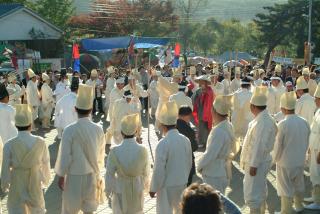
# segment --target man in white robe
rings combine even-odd
[[[231,102],[232,96],[227,96],[219,95],[215,100],[213,104],[213,116],[214,126],[210,132],[208,139],[206,150],[202,157],[200,158],[197,169],[202,175],[204,182],[211,185],[215,189],[219,191],[224,195],[227,185],[228,187],[231,176],[231,164],[232,158],[236,153],[235,138],[232,125],[228,120],[228,116],[231,110],[232,105]]]
[[[269,114],[273,115],[278,113],[280,110],[280,97],[284,94],[286,89],[285,88],[284,86],[280,84],[281,82],[281,78],[277,76],[273,76],[272,78],[271,76],[271,82],[272,86],[269,88],[268,93],[268,103],[267,103]]]
[[[251,114],[250,105],[250,100],[252,96],[252,93],[250,88],[251,86],[250,80],[246,77],[241,80],[241,89],[234,93],[233,100],[233,109],[231,119],[235,134],[235,138],[240,139],[242,142],[247,132],[249,123],[254,119],[252,112]]]
[[[9,99],[9,94],[4,84],[0,83],[0,121],[1,119],[0,126],[0,137],[1,137],[4,144],[10,139],[17,136],[18,132],[15,126],[15,122],[14,120],[16,112],[14,108],[12,106],[8,105]]]
[[[158,78],[160,75],[161,77],[161,71],[156,71],[152,76],[152,80],[149,86],[148,90],[150,101],[151,112],[151,116],[155,116],[156,109],[158,105],[159,98],[159,94],[157,90]]]
[[[107,73],[108,75],[105,88],[105,117],[107,117],[109,108],[110,106],[110,95],[111,91],[115,88],[116,82],[115,75],[115,68],[112,66],[111,66],[107,68]]]
[[[317,111],[313,119],[313,121],[311,127],[311,132],[309,141],[310,161],[310,179],[312,183],[313,187],[312,195],[313,197],[313,203],[305,207],[305,208],[315,210],[320,210],[320,84],[318,84],[315,94],[314,93],[315,98],[315,102],[317,107]]]
[[[273,155],[274,163],[276,163],[277,194],[281,197],[281,214],[288,214],[293,213],[292,204],[294,198],[295,211],[300,213],[303,209],[303,198],[305,189],[304,180],[304,167],[309,140],[310,128],[308,122],[300,116],[296,115],[294,110],[296,105],[296,96],[294,91],[290,92],[287,92],[281,96],[281,110],[286,118],[278,123],[278,130],[274,147]]]
[[[227,95],[231,93],[231,82],[230,77],[231,77],[230,73],[226,68],[224,71],[224,79],[220,82],[222,83],[224,87],[223,91],[223,95]]]
[[[302,76],[297,79],[296,91],[298,98],[295,110],[295,113],[299,115],[308,121],[309,125],[311,125],[315,113],[317,108],[313,98],[309,93],[308,85],[307,84],[304,78]]]
[[[241,71],[240,67],[235,67],[235,76],[233,80],[231,82],[230,87],[231,93],[235,93],[237,91],[241,88]]]
[[[197,84],[195,80],[197,76],[196,68],[195,66],[191,66],[189,70],[189,74],[186,78],[186,82],[187,80],[188,82],[191,86],[192,93],[196,93],[195,92],[199,87],[198,82]]]
[[[109,109],[108,114],[107,121],[111,121],[111,119],[113,115],[113,106],[114,104],[117,100],[122,98],[124,91],[123,89],[125,85],[125,79],[123,77],[119,77],[116,81],[116,87],[111,90],[110,97]]]
[[[270,169],[272,160],[271,153],[274,145],[277,128],[276,123],[268,113],[267,109],[267,87],[259,86],[255,88],[252,98],[250,101],[250,108],[255,118],[250,122],[248,130],[244,140],[240,161],[240,165],[244,168],[245,174],[243,184],[244,182],[244,200],[249,207],[252,214],[265,212],[265,202],[267,198],[267,179],[266,177]]]
[[[90,116],[93,106],[93,87],[85,85],[80,85],[78,91],[76,103],[76,109],[79,118],[77,122],[70,125],[64,130],[59,150],[55,167],[55,171],[58,177],[58,185],[62,191],[62,213],[67,214],[72,214],[77,213],[81,210],[84,214],[91,214],[97,210],[99,204],[103,203],[105,194],[104,191],[104,180],[100,176],[104,167],[105,147],[105,137],[102,127],[94,123],[90,120]]]
[[[161,124],[161,127],[165,136],[159,143],[156,148],[154,168],[150,188],[150,195],[153,199],[157,193],[157,206],[156,212],[159,214],[164,214],[180,213],[180,207],[181,195],[186,186],[192,165],[192,151],[191,144],[188,138],[180,134],[176,128],[176,126],[178,115],[178,109],[176,103],[174,102],[163,103],[160,109],[160,114],[158,118]]]
[[[302,75],[307,83],[308,84],[309,94],[313,97],[317,87],[317,82],[313,79],[310,78],[310,73],[311,75],[309,67],[304,67],[302,70]]]
[[[111,149],[107,161],[106,184],[106,193],[109,197],[112,193],[112,207],[113,213],[122,214],[143,214],[144,196],[144,192],[149,189],[149,178],[150,166],[147,149],[138,143],[134,138],[140,124],[140,114],[132,114],[124,117],[121,121],[121,132],[124,139],[121,144]]]
[[[39,109],[40,103],[41,105],[40,99],[40,95],[37,86],[38,82],[36,78],[37,78],[34,72],[30,69],[28,71],[29,80],[26,88],[27,102],[28,104],[32,106],[33,119],[32,130],[35,131],[36,129],[34,122],[38,117]]]
[[[66,76],[67,75],[62,74],[60,77],[59,82],[58,82],[54,91],[54,94],[56,99],[56,103],[65,95],[69,93],[70,91],[69,87],[68,86],[68,80]]]
[[[17,83],[16,76],[15,72],[14,74],[8,76],[8,82],[7,89],[10,89],[14,91],[14,95],[13,93],[10,97],[9,104],[10,105],[14,106],[16,104],[20,104],[21,102],[21,97],[24,93],[25,87],[23,90]]]
[[[44,82],[41,88],[41,94],[42,100],[41,98],[43,114],[42,125],[43,128],[50,128],[50,122],[55,100],[54,99],[52,90],[49,86],[50,82],[51,81],[49,76],[45,73],[43,73],[42,76],[42,78]]]
[[[17,137],[10,139],[4,147],[4,155],[1,173],[1,187],[3,191],[9,191],[7,203],[8,213],[11,214],[20,214],[37,213],[42,214],[46,213],[44,196],[42,188],[49,185],[50,177],[50,160],[48,148],[43,138],[31,134],[32,114],[32,108],[26,104],[19,104],[15,106],[17,111],[15,118],[16,125],[19,131]]]
[[[98,71],[95,69],[94,68],[91,72],[90,77],[91,78],[86,81],[86,85],[92,86],[94,91],[94,95],[93,106],[92,114],[94,115],[96,111],[96,102],[98,105],[98,111],[99,113],[103,113],[102,98],[102,91],[103,85],[102,81],[98,78]]]
[[[124,92],[124,97],[116,101],[114,105],[113,116],[111,120],[110,126],[108,129],[108,133],[112,133],[114,143],[118,145],[123,140],[121,132],[121,120],[126,116],[131,114],[138,113],[140,116],[141,105],[139,99],[135,100],[130,90]],[[139,130],[141,130],[140,125],[139,129],[140,128]]]
[[[219,72],[218,69],[214,69],[213,73],[214,74],[210,76],[211,83],[211,87],[213,91],[215,96],[222,95],[224,95],[224,85],[220,82],[218,80],[219,76]]]
[[[58,131],[58,138],[61,139],[63,130],[69,125],[77,121],[78,117],[75,108],[76,103],[77,91],[79,87],[79,78],[77,77],[73,77],[71,83],[71,87],[70,85],[71,92],[60,99],[57,103],[55,107],[55,120],[54,124]]]

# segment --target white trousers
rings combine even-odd
[[[187,185],[183,185],[181,186],[167,187],[162,189],[161,191],[157,192],[157,200],[156,213],[159,214],[180,214],[181,212],[180,204],[181,200],[181,196],[186,186]]]
[[[281,197],[286,197],[293,198],[295,194],[304,193],[305,189],[304,178],[304,167],[286,168],[277,165],[276,168],[276,180],[277,194]]]
[[[228,181],[227,177],[213,177],[205,176],[204,174],[203,178],[203,182],[208,184],[212,186],[213,188],[217,190],[223,194],[225,194],[225,191],[228,185]]]
[[[96,181],[97,183],[96,175],[92,174],[88,174],[86,175],[67,175],[66,178],[65,189],[62,194],[62,214],[77,214],[80,210],[86,213],[91,213],[97,210],[98,206],[96,199]]]
[[[249,172],[250,172],[250,167],[247,163],[245,166],[245,174],[243,183],[244,187],[244,199],[246,203],[250,208],[251,209],[260,209],[262,205],[265,201],[267,197],[267,181],[266,177],[268,172],[269,172],[271,164],[270,160],[269,162],[265,162],[260,164],[257,169],[257,173],[255,176],[251,176]]]

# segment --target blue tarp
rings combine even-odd
[[[128,36],[124,37],[113,37],[109,38],[87,39],[83,39],[81,42],[83,50],[84,49],[87,51],[104,51],[114,49],[128,48],[129,45],[132,37]],[[161,46],[166,45],[168,44],[170,39],[168,38],[164,38],[144,37],[134,37],[134,44],[135,48],[153,48]]]

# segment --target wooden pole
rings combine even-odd
[[[148,142],[151,155],[153,163],[154,163],[154,157],[151,144],[150,137],[150,117],[149,113],[150,109],[150,96],[148,93],[148,98],[147,102],[148,101],[147,111],[147,115],[148,131]],[[148,62],[149,68],[148,68],[150,71],[151,67],[151,55],[149,50],[149,58]],[[150,82],[149,80],[148,83],[148,87],[149,89]]]

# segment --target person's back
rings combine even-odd
[[[74,108],[76,103],[76,93],[71,92],[64,96],[57,102],[55,110],[55,124],[57,128],[61,128],[63,129],[65,128],[72,123],[76,122],[77,118],[77,114]]]
[[[13,107],[7,104],[3,103],[0,102],[0,117],[2,122],[0,124],[0,135],[4,144],[11,138],[15,137],[17,134],[17,130],[14,126],[14,123],[15,111]]]
[[[311,125],[316,109],[316,105],[315,104],[314,99],[309,93],[305,93],[297,100],[296,109],[296,113],[308,121],[309,125]]]
[[[288,143],[282,146],[282,153],[283,155],[279,158],[278,163],[281,166],[286,167],[290,166],[290,168],[304,166],[306,153],[308,146],[309,140],[308,142],[309,137],[310,129],[308,124],[306,120],[296,115],[287,115],[285,119],[281,121],[278,125],[279,132],[283,133],[284,142]],[[291,155],[295,155],[293,159]]]
[[[65,154],[71,158],[67,161],[58,157],[56,165],[56,170],[58,174],[63,174],[67,173],[73,175],[83,175],[95,172],[94,170],[88,161],[82,147],[82,144],[87,144],[91,147],[94,152],[89,155],[92,155],[94,160],[101,160],[101,156],[104,156],[104,134],[101,126],[94,123],[88,118],[81,118],[76,122],[66,127],[63,133],[62,142],[60,146],[60,152],[62,153],[62,157]],[[103,168],[103,162],[100,162],[98,167]]]

